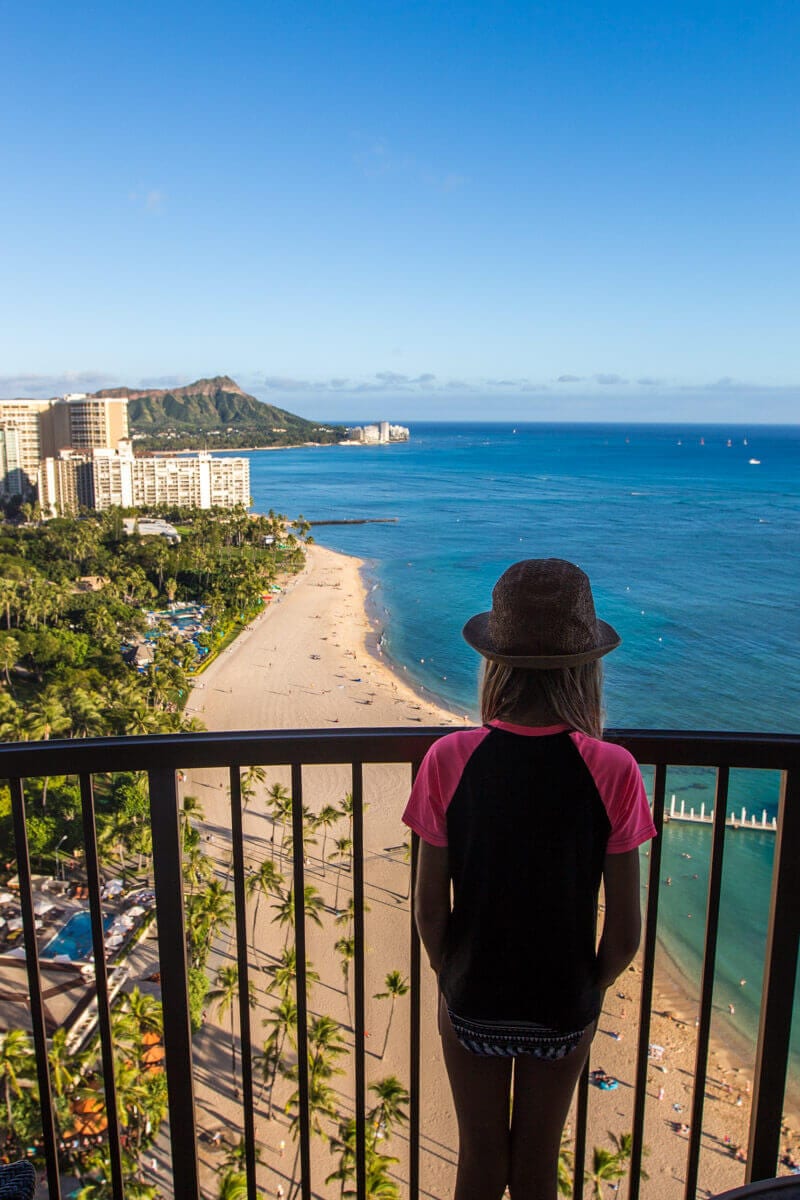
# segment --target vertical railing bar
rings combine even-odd
[[[124,1190],[113,1042],[102,908],[100,894],[100,873],[96,834],[93,788],[90,776],[83,774],[79,778],[80,788],[85,860],[91,918],[91,928],[104,1089],[108,1124],[108,1137],[113,1193],[116,1200],[123,1200]]]
[[[409,1200],[419,1200],[420,1180],[421,1054],[421,946],[415,920],[414,903],[419,857],[419,839],[417,834],[411,833],[411,856],[409,896],[410,902],[410,1059],[409,1069],[410,1079],[409,1095],[410,1099],[409,1114]],[[412,763],[412,782],[416,777],[421,763]]]
[[[231,806],[231,827],[237,951],[238,996],[239,1006],[244,1134],[245,1138],[245,1166],[248,1200],[257,1200],[256,1159],[250,1007],[250,995],[247,943],[242,802],[240,767],[232,765],[229,771]]]
[[[655,769],[653,808],[653,818],[658,834],[651,844],[647,907],[640,1001],[639,1027],[631,1153],[629,1172],[630,1183],[629,1200],[638,1200],[642,1158],[651,1010],[655,959],[663,834],[663,820],[667,764],[659,763]]]
[[[746,1174],[746,1182],[772,1177],[777,1170],[793,1014],[793,1007],[800,932],[800,769],[792,769],[783,774],[779,801],[760,1018],[756,1057]]]
[[[293,762],[291,767],[293,853],[293,880],[295,916],[296,985],[297,1021],[298,1080],[300,1159],[300,1192],[303,1200],[311,1200],[309,1083],[308,1074],[308,1051],[306,957],[304,877],[304,830],[302,764]]]
[[[50,1200],[61,1200],[61,1195],[53,1101],[49,1069],[46,1023],[35,924],[23,781],[19,778],[11,778],[9,784],[17,860],[19,891],[28,982],[31,1020],[41,1107],[42,1130]]]
[[[192,1060],[192,1048],[188,988],[188,971],[182,867],[182,843],[179,816],[176,771],[158,767],[148,772],[155,891],[161,985],[166,1073],[168,1090],[173,1187],[174,1194],[185,1200],[196,1200],[199,1196],[199,1179]]]
[[[719,922],[719,905],[722,883],[725,828],[729,778],[729,768],[723,765],[718,771],[716,788],[713,833],[706,911],[706,927],[700,998],[700,1008],[696,1052],[686,1183],[684,1192],[685,1200],[695,1200],[700,1156],[703,1115],[708,1063],[708,1056]]]
[[[589,1076],[589,1058],[588,1055],[579,1078],[577,1090],[576,1124],[574,1144],[573,1177],[573,1197],[577,1200],[583,1195],[587,1129],[588,1111]]]
[[[353,823],[352,828],[354,927],[355,1073],[356,1161],[356,1200],[366,1200],[366,1092],[365,1069],[365,954],[363,799],[363,771],[361,763],[353,763],[352,768]]]

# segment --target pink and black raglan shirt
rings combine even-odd
[[[605,854],[630,851],[656,835],[639,768],[627,750],[561,726],[533,728],[494,721],[481,729],[458,731],[439,739],[428,751],[417,776],[402,820],[423,839],[434,846],[447,847],[454,894],[439,982],[450,1012],[468,1020],[537,1024],[556,1031],[581,1030],[597,1017],[602,999],[596,976],[597,901]]]

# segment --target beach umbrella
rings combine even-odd
[[[71,1107],[73,1112],[78,1114],[97,1113],[102,1111],[104,1107],[104,1101],[102,1097],[96,1093],[90,1095],[74,1101]]]
[[[107,882],[105,890],[110,895],[119,895],[124,889],[124,884],[122,880],[118,878],[115,878]]]
[[[36,900],[33,905],[34,913],[37,915],[43,915],[50,911],[55,906],[50,900],[43,898]]]
[[[23,925],[22,917],[12,917],[8,922],[8,927],[9,931],[15,931],[21,929]]]
[[[99,1115],[85,1118],[80,1117],[76,1120],[75,1129],[72,1134],[66,1136],[96,1136],[104,1132],[108,1126],[108,1118],[104,1115]]]
[[[160,1044],[161,1040],[161,1036],[156,1030],[148,1030],[143,1035],[142,1041],[145,1046],[152,1046]]]
[[[158,1044],[154,1044],[143,1054],[142,1061],[149,1065],[160,1063],[165,1058],[165,1049],[163,1045]]]
[[[136,917],[144,914],[146,910],[141,905],[137,904],[130,907],[127,911],[127,915],[130,917]]]
[[[122,935],[118,933],[110,935],[106,940],[107,947],[111,949],[116,949],[121,945],[124,939]]]
[[[0,894],[0,903],[2,905],[15,902],[17,899],[17,897],[11,893],[7,891],[2,891]]]

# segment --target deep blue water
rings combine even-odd
[[[608,723],[618,726],[800,732],[800,609],[797,584],[800,547],[800,427],[677,426],[455,425],[412,425],[410,443],[378,447],[307,448],[251,454],[251,490],[256,511],[302,512],[311,521],[359,517],[398,517],[397,524],[321,527],[313,532],[319,542],[368,560],[375,616],[383,629],[385,652],[397,667],[458,711],[474,713],[478,660],[459,635],[467,617],[489,606],[492,584],[506,566],[520,557],[560,556],[577,561],[591,576],[598,612],[621,632],[624,645],[606,660]],[[716,996],[722,1013],[735,1002],[737,1026],[751,1035],[762,963],[773,837],[759,834],[731,834],[726,844],[725,899]],[[665,872],[674,882],[663,890],[664,943],[694,979],[700,978],[708,830],[671,825],[665,839]],[[770,773],[732,772],[730,806],[776,812],[777,778]],[[672,771],[667,790],[694,807],[711,802],[711,772]]]

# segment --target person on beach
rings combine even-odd
[[[402,820],[421,838],[414,904],[417,927],[439,984],[438,1022],[460,1132],[455,1200],[499,1200],[507,1186],[515,1200],[556,1200],[560,1141],[575,1085],[588,1053],[606,991],[637,953],[641,929],[638,847],[656,834],[637,763],[624,748],[602,742],[602,680],[600,659],[621,643],[613,628],[596,617],[589,579],[577,566],[557,558],[517,562],[500,577],[493,591],[491,611],[469,619],[462,635],[484,658],[481,692],[482,727],[449,733],[432,745],[419,770]],[[599,946],[596,935],[599,885],[603,879],[606,913]]]

